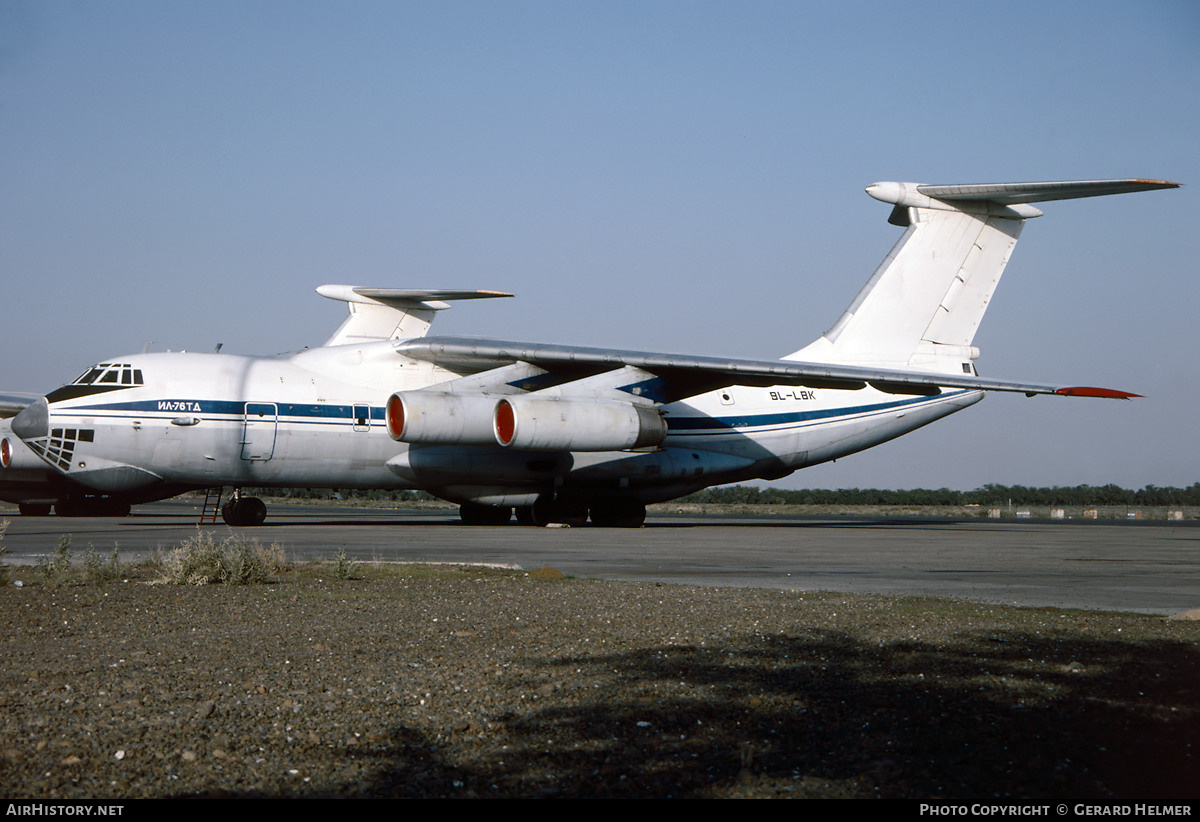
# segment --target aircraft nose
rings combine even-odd
[[[43,397],[21,410],[11,421],[11,431],[23,440],[49,436],[49,418],[47,401]]]

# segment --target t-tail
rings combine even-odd
[[[893,182],[874,183],[865,190],[873,197],[894,206],[888,222],[906,228],[905,233],[838,321],[821,338],[784,359],[899,368],[961,375],[974,373],[973,362],[980,352],[971,345],[978,327],[1015,246],[1025,220],[1043,214],[1029,203],[1179,187],[1173,182],[1143,179],[967,185],[935,185]]]

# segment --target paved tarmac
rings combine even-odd
[[[643,529],[472,527],[460,525],[455,512],[273,505],[264,527],[237,530],[283,547],[290,559],[328,558],[342,547],[352,559],[421,562],[500,563],[528,569],[551,567],[571,576],[686,584],[944,596],[1000,603],[1170,614],[1200,607],[1200,522],[1047,521],[968,519],[819,518],[775,515],[717,516],[652,515]],[[33,564],[53,551],[63,534],[70,534],[73,557],[80,561],[89,544],[106,556],[116,542],[124,559],[140,558],[157,548],[177,545],[197,530],[197,507],[188,501],[139,506],[132,517],[111,519],[4,516],[12,520],[4,543],[9,564]],[[207,525],[219,534],[232,529]]]

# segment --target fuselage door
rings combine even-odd
[[[262,403],[246,402],[241,455],[242,460],[269,460],[273,457],[277,428],[277,406],[273,403]]]
[[[352,408],[352,412],[354,420],[353,430],[363,432],[369,431],[371,426],[371,410],[369,404],[355,404]]]

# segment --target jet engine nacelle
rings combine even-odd
[[[553,399],[525,395],[501,398],[495,405],[493,424],[495,441],[505,447],[526,450],[611,451],[656,446],[666,438],[667,427],[662,415],[653,407],[615,401],[584,399]]]
[[[48,469],[48,465],[30,449],[20,439],[13,435],[8,435],[0,439],[0,468],[7,470],[34,470],[43,471]]]
[[[479,394],[460,394],[432,391],[407,391],[392,394],[387,403],[386,418],[388,434],[396,441],[411,443],[477,445],[496,443],[492,428],[492,416],[497,399],[495,395]]]

